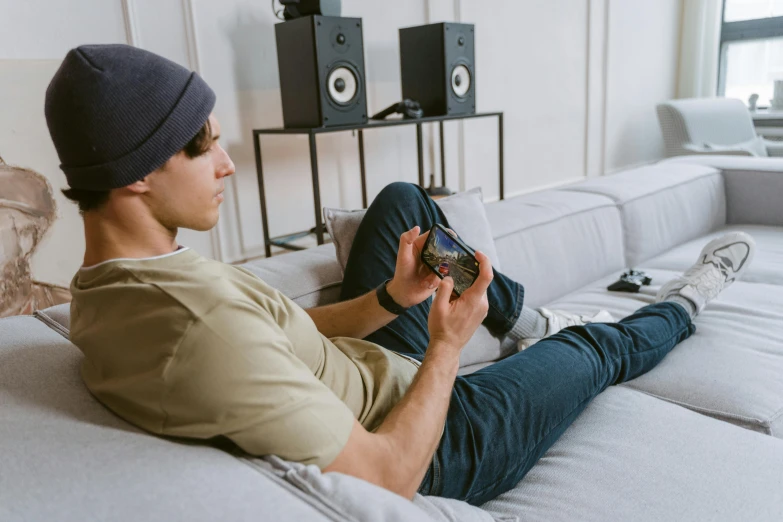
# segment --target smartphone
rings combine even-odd
[[[451,235],[446,228],[439,224],[435,224],[430,231],[421,254],[421,261],[442,279],[446,276],[451,276],[454,281],[454,292],[459,296],[475,282],[479,274],[479,264],[473,253],[474,251],[459,239]]]

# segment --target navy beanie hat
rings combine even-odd
[[[216,95],[200,76],[169,60],[150,52],[127,45],[114,44],[110,45],[86,45],[70,50],[46,90],[45,112],[48,128],[70,187],[87,190],[107,190],[126,186],[145,177],[182,149],[199,131],[209,118],[216,100]]]

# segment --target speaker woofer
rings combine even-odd
[[[453,68],[451,76],[451,87],[454,94],[460,98],[465,98],[470,91],[471,85],[471,75],[469,69],[463,64],[459,64]]]
[[[359,91],[358,86],[358,80],[354,71],[345,66],[339,66],[331,71],[327,78],[327,86],[329,98],[336,103],[343,106],[351,104],[355,99]]]

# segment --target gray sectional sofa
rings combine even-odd
[[[412,503],[358,479],[289,463],[273,457],[258,459],[191,442],[162,439],[140,431],[109,412],[90,395],[79,378],[80,353],[68,340],[68,304],[24,316],[0,319],[0,520],[356,520],[442,521],[535,520],[650,520],[783,520],[783,160],[717,157],[677,159],[485,206],[503,271],[526,284],[527,303],[577,311],[605,308],[619,318],[652,301],[659,285],[691,265],[707,239],[725,230],[742,229],[754,235],[759,249],[750,271],[709,306],[697,320],[697,333],[675,349],[655,370],[625,385],[612,387],[595,400],[516,488],[479,508],[455,501],[419,496]],[[332,245],[251,263],[245,266],[307,307],[337,300],[342,275]],[[463,353],[461,372],[467,373],[510,354],[513,348],[480,331]],[[604,288],[628,266],[646,270],[654,281],[639,294],[609,293]]]

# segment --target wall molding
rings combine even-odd
[[[181,0],[185,29],[188,64],[190,69],[203,76],[201,59],[199,51],[197,32],[197,19],[193,0]],[[227,257],[224,252],[224,246],[220,231],[220,225],[221,221],[218,222],[209,232],[213,258],[219,261],[224,261]]]
[[[184,19],[183,19],[186,36],[186,46],[188,61],[190,68],[200,73],[201,69],[201,64],[197,42],[195,17],[193,4],[193,0],[181,0]]]
[[[136,47],[140,47],[140,40],[138,32],[138,26],[137,22],[135,0],[121,0],[121,3],[125,28],[127,44]]]
[[[585,118],[584,171],[584,176],[588,178],[603,175],[605,171],[607,103],[609,31],[609,0],[588,0],[586,53],[585,90],[586,113]]]

